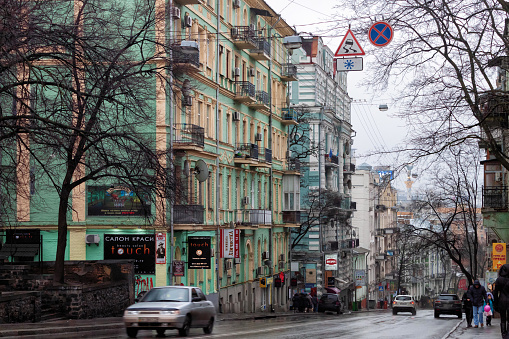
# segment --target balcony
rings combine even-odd
[[[252,103],[249,103],[249,107],[253,108],[253,109],[269,111],[270,109],[269,104],[270,106],[270,98],[268,93],[264,91],[256,91],[255,97],[256,101]]]
[[[297,125],[298,123],[298,112],[296,109],[292,108],[283,108],[282,111],[283,115],[282,119],[283,117],[282,123],[285,125]]]
[[[349,163],[351,164],[344,165],[343,168],[343,172],[346,174],[350,174],[355,172],[355,164]]]
[[[258,163],[259,151],[258,145],[254,144],[247,143],[237,144],[234,151],[234,164],[243,164],[252,165]]]
[[[287,172],[296,173],[300,173],[301,164],[299,159],[295,158],[288,158],[287,161]]]
[[[237,102],[249,104],[257,101],[256,96],[255,85],[251,83],[248,81],[235,81],[234,84],[234,91],[235,95],[233,100]]]
[[[271,210],[259,209],[244,209],[240,210],[235,210],[235,221],[238,227],[239,226],[270,225],[272,224],[272,214]]]
[[[325,154],[325,166],[328,167],[335,166],[333,167],[339,166],[339,160],[338,156],[329,154]]]
[[[178,150],[203,150],[204,146],[204,128],[200,127],[196,125],[184,123],[178,123],[174,125],[174,130],[173,149]]]
[[[483,188],[483,201],[482,208],[501,210],[508,210],[508,191],[507,186],[487,186]]]
[[[200,71],[200,64],[199,53],[187,54],[183,52],[179,46],[175,46],[172,51],[173,67],[176,69],[183,69],[189,71]]]
[[[299,211],[283,211],[283,223],[288,224],[300,224],[300,220],[301,212]]]
[[[174,2],[177,4],[185,6],[186,5],[200,4],[203,3],[199,0],[175,0]]]
[[[237,48],[242,49],[258,49],[258,43],[256,39],[256,33],[253,27],[247,26],[236,26],[231,28],[231,35],[233,42]]]
[[[204,224],[204,212],[205,210],[203,205],[173,205],[173,220],[174,224]]]
[[[252,161],[254,162],[249,163],[250,166],[257,167],[271,168],[272,164],[272,149],[263,148],[261,149],[260,150],[259,148],[257,161]]]
[[[250,56],[256,60],[262,61],[265,60],[270,60],[271,52],[271,46],[269,41],[262,37],[258,37],[260,38],[255,38],[255,40],[257,44],[257,48],[254,49],[250,49],[249,52]]]
[[[282,69],[281,80],[284,81],[298,81],[297,74],[297,66],[293,64],[287,63],[289,64],[283,64]]]
[[[505,128],[505,129],[509,128],[508,120],[509,114],[509,98],[507,95],[499,94],[488,94],[482,98],[483,102],[481,109],[482,111],[482,116],[478,117],[480,120],[484,120],[485,123],[490,126],[497,127]]]

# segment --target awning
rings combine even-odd
[[[326,287],[325,289],[327,293],[333,293],[338,294],[342,291],[340,289],[333,287]]]
[[[39,248],[39,244],[13,244],[5,243],[0,251],[0,259],[6,259],[11,256],[16,257],[34,257],[38,254]]]

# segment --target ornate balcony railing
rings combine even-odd
[[[186,144],[193,145],[201,147],[204,147],[204,128],[196,125],[185,123],[175,123],[174,126],[174,144]]]
[[[268,225],[272,224],[272,214],[271,210],[259,209],[244,209],[240,210],[235,210],[236,214],[235,221],[238,225]]]
[[[249,97],[254,98],[256,93],[255,89],[255,85],[251,83],[248,81],[236,81],[234,82],[235,88],[235,95],[238,97]]]
[[[282,72],[281,76],[282,80],[287,81],[297,81],[297,66],[293,64],[289,63],[282,65]]]
[[[256,159],[257,161],[259,154],[259,150],[258,145],[249,143],[242,143],[240,144],[236,144],[234,155],[237,158],[249,158]]]
[[[483,189],[483,208],[504,209],[508,208],[508,186],[484,186]]]

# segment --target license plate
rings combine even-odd
[[[158,317],[142,317],[144,318],[139,318],[139,322],[156,322],[158,321]]]

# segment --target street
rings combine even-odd
[[[434,338],[438,339],[447,338],[464,338],[464,333],[460,336],[455,332],[461,332],[465,321],[452,333],[460,321],[456,316],[442,316],[438,319],[433,318],[433,310],[418,310],[417,315],[412,317],[410,313],[402,313],[395,316],[388,310],[338,315],[329,313],[325,314],[301,315],[255,320],[226,320],[216,322],[214,330],[212,335],[204,335],[202,329],[192,328],[189,337],[212,338],[263,338],[268,337],[287,338],[378,338]],[[127,338],[124,328],[113,328],[105,330],[94,330],[86,332],[71,333],[40,333],[36,338],[50,338],[54,339],[63,338],[92,338],[96,339],[117,338]],[[499,330],[498,322],[494,322],[494,326],[490,328],[478,329],[475,334],[483,334],[483,338],[496,338]],[[157,334],[153,331],[140,331],[137,338],[156,338]],[[178,337],[178,331],[170,330],[165,333],[165,337],[170,338]],[[474,335],[474,330],[468,330]],[[30,338],[35,336],[27,336],[24,338]]]

